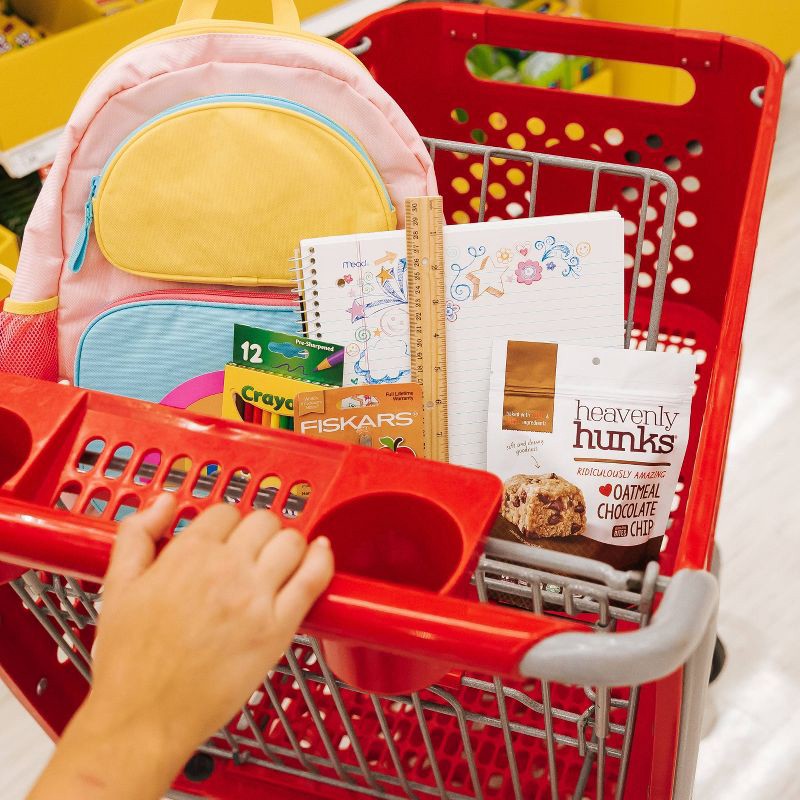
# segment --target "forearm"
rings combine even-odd
[[[115,708],[88,699],[67,727],[48,766],[29,795],[29,800],[161,800],[193,749],[170,740],[169,732],[143,719],[128,720],[113,719]]]

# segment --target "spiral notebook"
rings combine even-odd
[[[483,469],[486,463],[486,424],[492,339],[498,337],[622,347],[624,336],[624,269],[623,220],[615,210],[566,215],[445,227],[449,447],[451,463]],[[311,239],[301,242],[298,278],[307,335],[345,346],[344,386],[408,381],[410,374],[409,328],[404,230]]]

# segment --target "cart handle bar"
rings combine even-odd
[[[717,607],[717,580],[706,571],[682,570],[672,578],[650,626],[626,633],[592,633],[570,621],[388,584],[339,573],[304,621],[303,629],[313,635],[402,655],[408,654],[449,664],[454,668],[513,677],[532,677],[580,685],[629,686],[656,680],[682,666],[699,645]],[[106,572],[117,525],[4,497],[0,502],[0,562],[99,581]]]

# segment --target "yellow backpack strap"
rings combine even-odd
[[[286,30],[295,31],[300,29],[299,15],[293,0],[271,0],[273,16],[273,24]],[[178,23],[190,20],[213,18],[217,4],[217,0],[183,0],[177,19]]]
[[[6,281],[12,288],[16,276],[14,271],[8,267],[0,263],[0,281]]]

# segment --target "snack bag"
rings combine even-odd
[[[687,444],[695,370],[693,355],[502,340],[493,345],[488,422],[487,468],[501,477],[505,486],[501,514],[493,532],[495,536],[603,560],[619,569],[635,568],[658,555]]]

